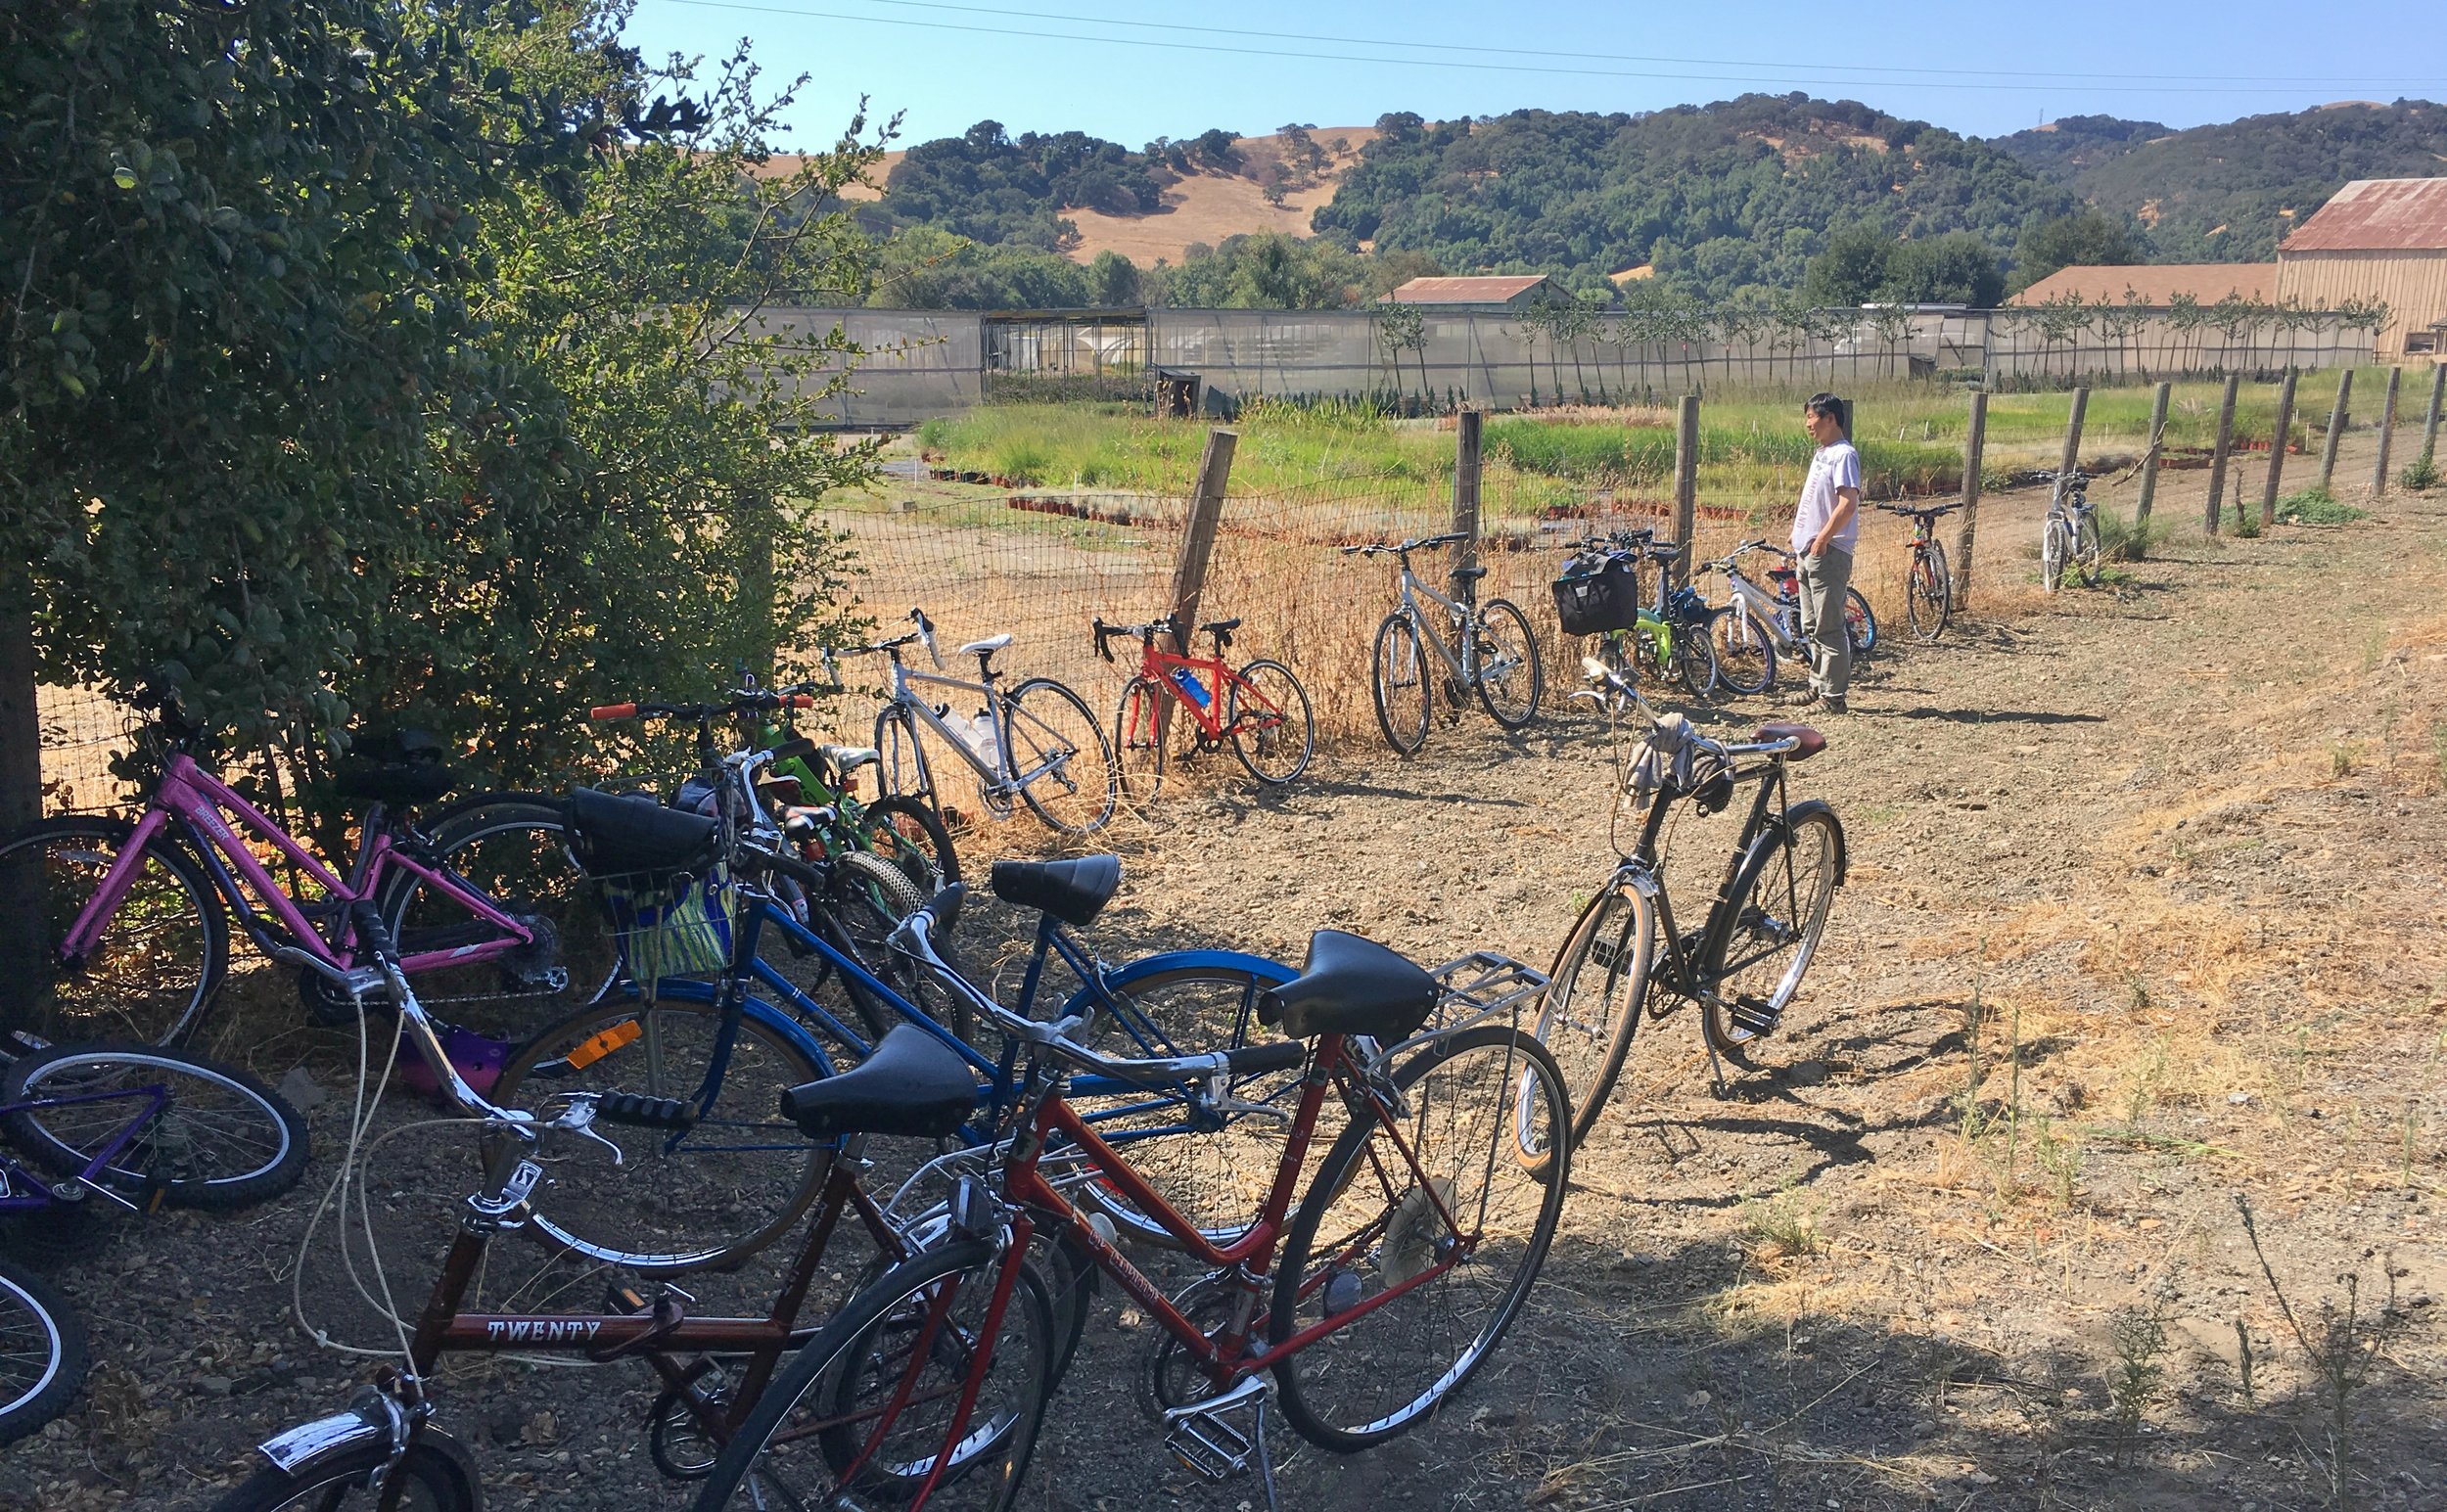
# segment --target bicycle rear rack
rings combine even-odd
[[[1444,964],[1428,973],[1439,985],[1440,997],[1425,1030],[1394,1045],[1384,1047],[1368,1060],[1371,1069],[1388,1066],[1395,1057],[1429,1041],[1460,1032],[1502,1015],[1517,1030],[1524,1007],[1540,1002],[1549,983],[1547,975],[1514,958],[1494,951],[1480,950]]]

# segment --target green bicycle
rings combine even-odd
[[[1674,586],[1671,569],[1685,554],[1681,544],[1656,541],[1652,527],[1615,530],[1574,542],[1565,549],[1575,553],[1551,587],[1563,631],[1590,637],[1589,654],[1625,680],[1677,678],[1694,698],[1709,698],[1720,681],[1711,611],[1688,585]],[[1639,563],[1655,563],[1658,578],[1653,603],[1641,603]]]

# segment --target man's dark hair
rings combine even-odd
[[[1842,419],[1842,400],[1831,392],[1822,391],[1811,395],[1804,403],[1805,410],[1817,415],[1835,418],[1840,423]]]

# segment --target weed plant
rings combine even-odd
[[[2367,518],[2367,511],[2340,502],[2327,489],[2316,485],[2287,495],[2279,501],[2277,515],[2278,520],[2296,525],[2331,526],[2347,524]]]

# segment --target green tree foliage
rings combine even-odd
[[[505,778],[570,764],[574,710],[608,695],[668,688],[796,636],[837,582],[838,551],[803,504],[863,464],[808,436],[826,368],[850,355],[828,334],[764,332],[752,311],[764,291],[852,282],[862,244],[840,217],[804,215],[875,155],[867,146],[816,159],[789,182],[753,178],[773,103],[752,101],[744,64],[707,81],[651,74],[615,40],[622,13],[596,2],[520,14],[403,7],[386,0],[260,0],[228,9],[128,0],[44,0],[0,14],[0,523],[11,558],[29,564],[42,675],[128,692],[161,674],[245,748],[277,741],[311,773],[354,715],[413,717],[475,749]]]
[[[1823,251],[1808,262],[1802,297],[1811,303],[1828,307],[1854,307],[1876,298],[1886,284],[1888,256],[1895,244],[1893,236],[1872,223],[1856,223],[1831,232]]]
[[[1251,308],[1318,309],[1350,307],[1367,291],[1369,272],[1365,259],[1331,243],[1270,232],[1230,237],[1214,249],[1193,243],[1180,266],[1160,263],[1147,280],[1159,303],[1179,308]]]
[[[959,136],[921,143],[909,149],[889,175],[886,208],[900,223],[933,225],[989,245],[1021,245],[1055,252],[1075,243],[1078,230],[1059,212],[1081,206],[1120,215],[1149,213],[1161,207],[1161,191],[1176,175],[1163,160],[1077,131],[1010,137],[1000,123],[986,119]]]
[[[2124,265],[2146,262],[2147,250],[2140,225],[2134,221],[2090,206],[2073,214],[2037,221],[2024,230],[2016,245],[2015,275],[2016,287],[2026,287],[2066,266]]]
[[[1908,303],[1954,303],[1985,308],[1998,304],[2005,295],[2006,280],[1999,258],[1986,239],[1973,233],[1956,232],[1926,240],[1897,243],[1888,259],[1884,295],[1890,299]]]
[[[878,249],[879,275],[867,302],[883,308],[948,309],[997,309],[1074,307],[1097,302],[1090,272],[1065,256],[1027,245],[988,246],[929,225],[903,229]]]
[[[1098,306],[1117,307],[1133,305],[1139,302],[1141,292],[1140,273],[1130,258],[1108,249],[1099,252],[1087,268],[1090,301]]]
[[[2001,252],[2027,219],[2073,210],[2075,199],[1995,149],[1923,123],[1901,120],[1851,102],[1828,103],[1797,95],[1764,96],[1638,115],[1535,111],[1430,125],[1414,115],[1389,115],[1314,222],[1318,232],[1354,244],[1424,252],[1454,268],[1560,272],[1569,288],[1595,291],[1608,273],[1647,263],[1670,289],[1720,300],[1746,287],[1797,288],[1831,227],[1864,220],[1915,242],[1967,230]]]
[[[2259,115],[2175,132],[2153,123],[2082,116],[2053,123],[2055,130],[2015,133],[1994,144],[2114,216],[2151,215],[2146,246],[2154,261],[2269,261],[2282,235],[2310,216],[2343,184],[2361,178],[2436,176],[2447,154],[2447,106],[2424,100],[2400,100],[2388,105],[2352,104]]]

